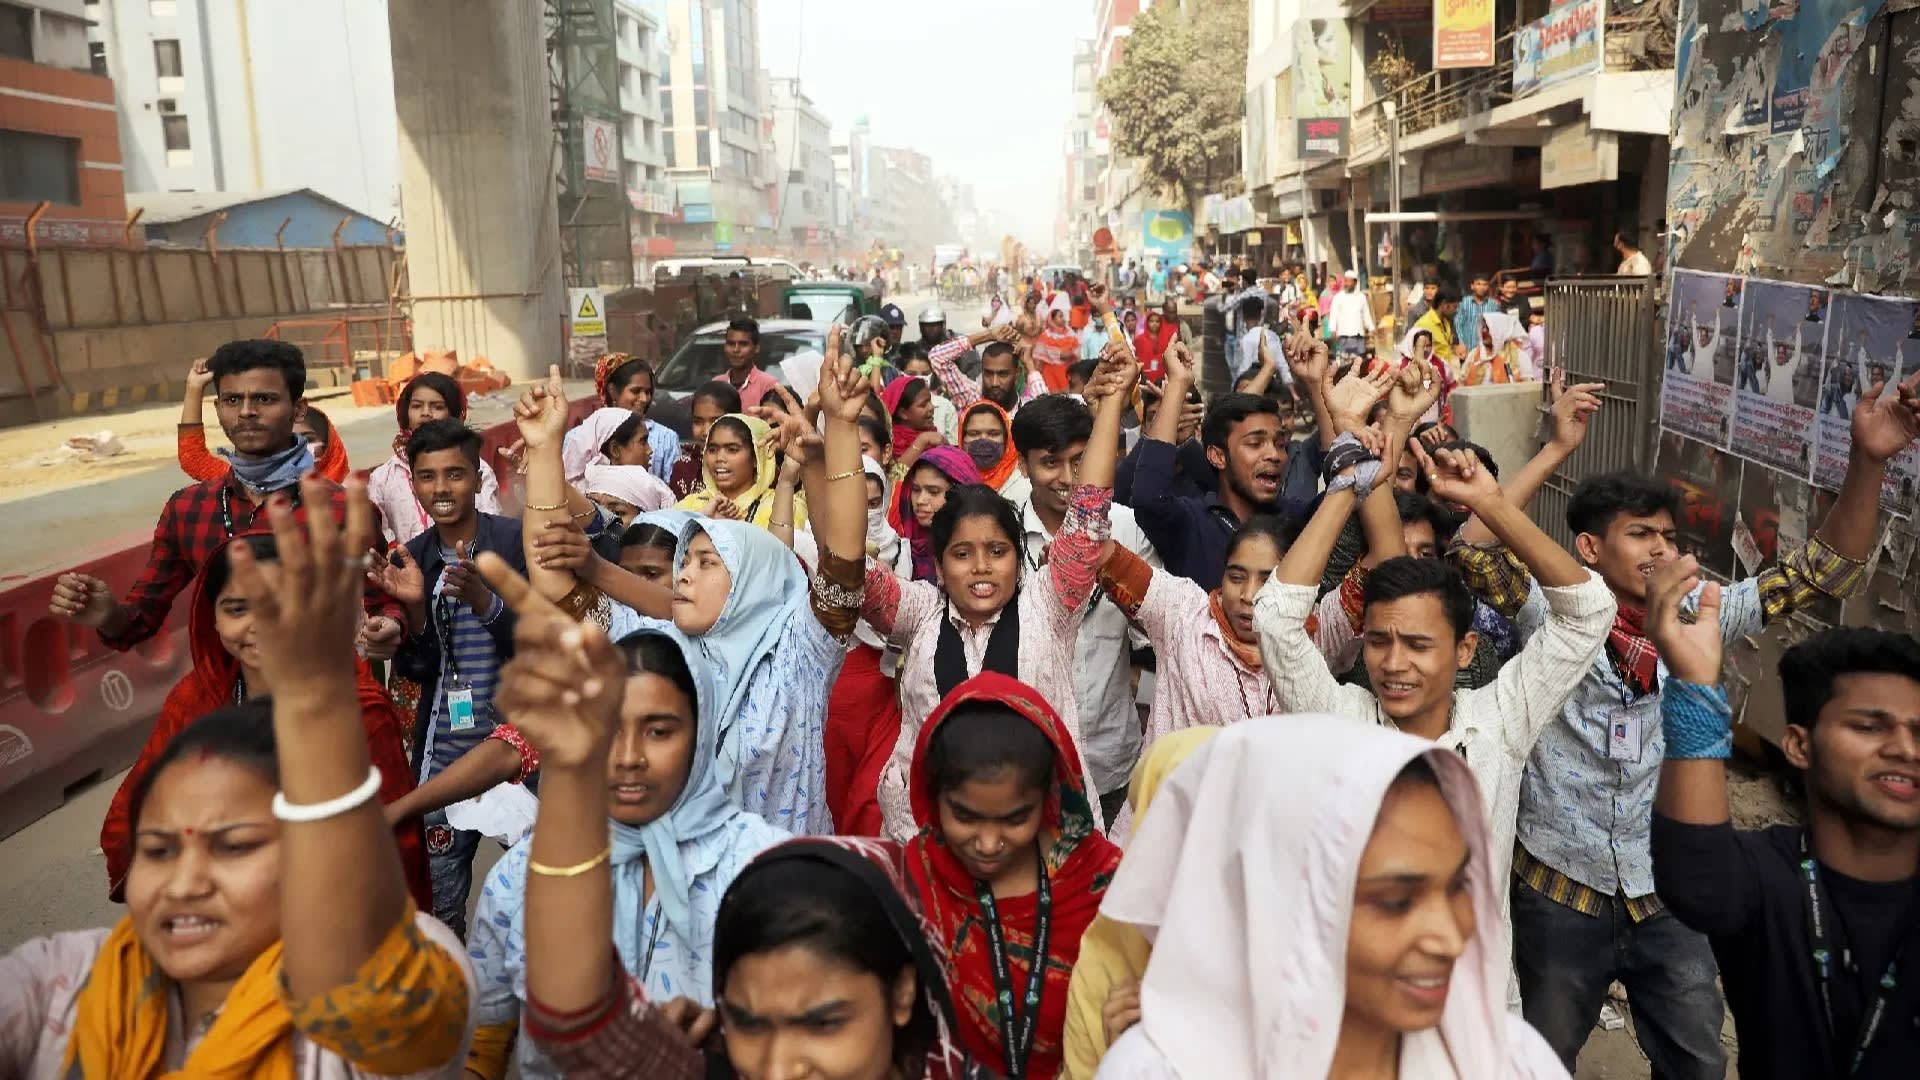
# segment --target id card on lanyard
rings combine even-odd
[[[1836,941],[1833,931],[1834,914],[1825,903],[1820,884],[1818,863],[1811,853],[1805,831],[1800,838],[1800,869],[1805,890],[1804,907],[1813,966],[1832,1052],[1843,1071],[1837,1075],[1856,1075],[1886,1022],[1891,1000],[1897,987],[1900,963],[1910,936],[1907,920],[1901,920],[1902,934],[1882,976],[1872,982],[1861,981],[1862,1009],[1859,1029],[1851,1044],[1835,1024],[1831,986],[1836,963],[1843,977],[1861,975],[1854,967],[1851,950],[1845,943]]]
[[[455,655],[450,604],[444,597],[435,597],[436,624],[440,634],[443,665],[446,675],[442,688],[447,707],[450,732],[469,731],[475,727],[474,693],[470,683],[458,672]]]

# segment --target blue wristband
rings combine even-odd
[[[1731,757],[1732,743],[1731,729],[1732,717],[1726,693],[1721,686],[1696,684],[1669,677],[1662,686],[1661,715],[1665,744],[1665,757],[1673,760],[1725,759]]]

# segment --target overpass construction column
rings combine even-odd
[[[555,133],[551,117],[542,4],[536,0],[406,0],[388,5],[400,155],[401,189],[413,338],[417,350],[456,349],[464,360],[480,356],[521,381],[562,358],[565,293],[562,287],[555,165]]]

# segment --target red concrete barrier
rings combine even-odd
[[[102,645],[94,631],[51,616],[48,606],[58,571],[0,590],[0,839],[63,804],[69,791],[89,779],[117,772],[133,761],[172,686],[191,665],[186,616],[191,590],[183,591],[161,633],[127,653]],[[70,568],[104,579],[121,596],[145,566],[152,539],[144,532],[75,562]]]

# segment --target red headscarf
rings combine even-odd
[[[612,373],[632,359],[632,355],[625,353],[610,353],[602,355],[596,363],[594,378],[596,397],[607,406],[614,404],[607,392],[607,382]]]
[[[920,730],[909,776],[909,790],[919,834],[908,844],[908,875],[921,908],[940,936],[937,944],[951,951],[954,969],[953,988],[961,1044],[975,1060],[1008,1074],[998,1022],[997,991],[974,880],[936,832],[936,799],[924,760],[933,735],[956,710],[969,705],[997,705],[1012,710],[1037,726],[1054,746],[1053,780],[1042,807],[1042,856],[1052,896],[1046,975],[1026,1075],[1047,1078],[1059,1073],[1070,976],[1079,955],[1082,934],[1098,913],[1100,899],[1120,862],[1121,850],[1095,829],[1089,797],[1083,785],[1080,759],[1054,710],[1032,687],[997,672],[982,672],[953,688]],[[1028,976],[1036,918],[1036,894],[996,900],[1008,948],[1008,964],[1016,996],[1023,994]]]
[[[133,857],[130,803],[134,789],[173,736],[203,715],[233,704],[241,670],[237,660],[220,642],[214,622],[214,597],[206,587],[206,568],[227,549],[224,544],[211,555],[196,578],[189,616],[189,635],[193,667],[170,692],[138,758],[115,793],[101,830],[100,843],[106,858],[111,900],[123,901],[126,876]],[[400,720],[388,695],[372,675],[364,661],[356,660],[359,700],[371,761],[381,772],[380,802],[389,804],[415,787]],[[420,821],[416,819],[399,825],[395,831],[409,888],[421,910],[432,911],[432,897]]]
[[[334,483],[343,484],[350,470],[347,452],[342,436],[323,412],[309,405],[307,411],[311,424],[316,427],[324,426],[327,435],[325,448],[315,460],[315,471]]]
[[[927,429],[913,428],[899,421],[896,414],[908,390],[917,382],[925,382],[920,377],[903,375],[895,378],[883,388],[880,396],[886,408],[888,421],[892,435],[892,452],[896,460],[906,453],[920,434]]]
[[[1001,457],[993,464],[981,472],[982,482],[998,491],[1015,470],[1017,455],[1012,439],[1010,418],[1007,412],[995,402],[983,398],[967,408],[960,418],[958,433],[964,450],[966,420],[975,413],[986,410],[997,415],[1005,436]]]

